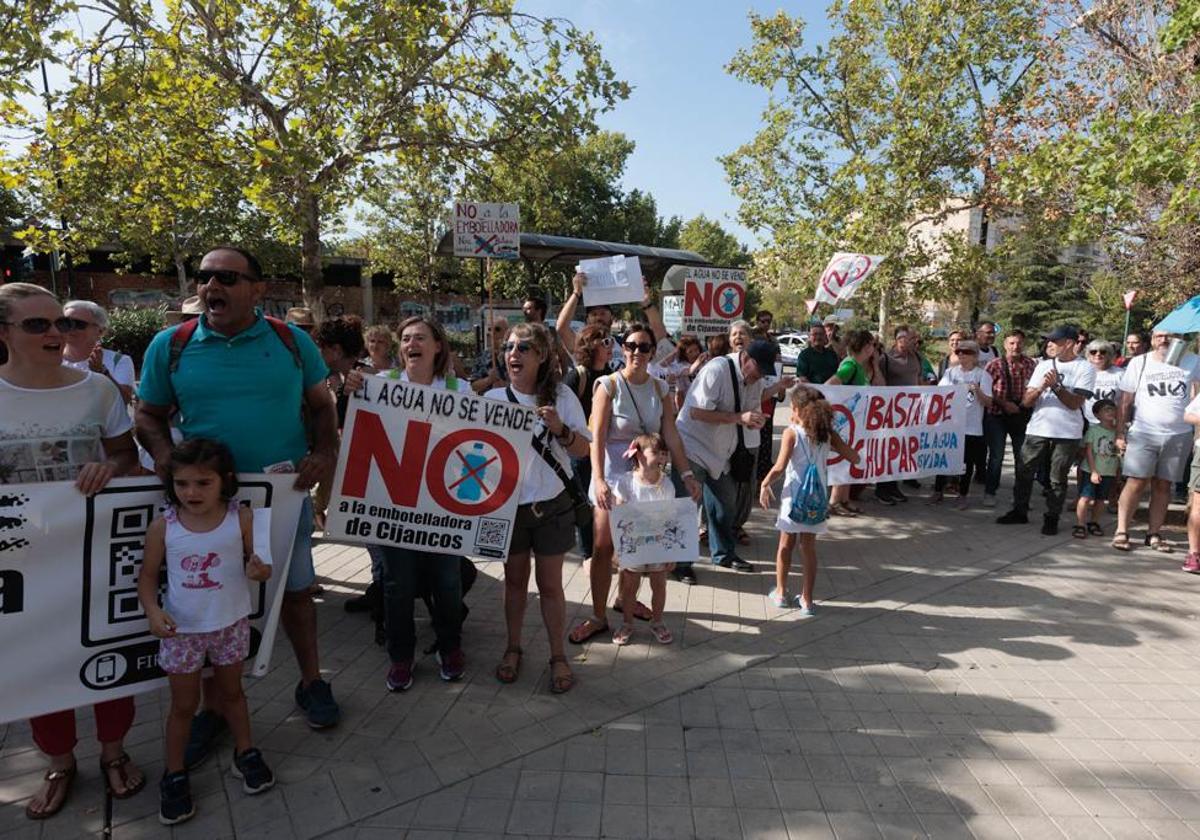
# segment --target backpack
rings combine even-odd
[[[808,465],[793,495],[791,507],[787,517],[797,524],[810,526],[822,523],[827,519],[828,509],[827,493],[821,479],[820,472],[806,441],[803,441],[803,431],[796,431],[797,446],[804,445],[804,451],[808,458]]]
[[[168,375],[177,372],[183,350],[194,334],[199,325],[199,319],[197,318],[182,323],[175,327],[170,339]],[[271,316],[263,316],[289,351],[296,367],[302,369],[303,365],[295,336],[285,322]]]

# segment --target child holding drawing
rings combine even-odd
[[[225,718],[236,741],[231,773],[242,780],[243,791],[253,796],[274,786],[274,775],[252,743],[247,701],[242,689],[242,664],[249,652],[251,599],[248,581],[267,581],[272,571],[253,551],[253,513],[233,500],[238,488],[232,453],[221,442],[193,438],[178,445],[171,454],[166,485],[168,508],[147,529],[138,593],[153,634],[161,640],[157,663],[168,674],[171,702],[166,727],[166,765],[160,785],[160,822],[166,826],[182,822],[195,814],[184,755],[192,719],[200,700],[202,667],[210,663]],[[158,605],[159,573],[165,563],[167,583],[165,604]]]
[[[670,500],[675,498],[675,488],[664,470],[671,458],[669,449],[663,437],[656,433],[638,435],[629,445],[623,457],[635,461],[632,470],[619,476],[614,489],[617,504]],[[661,644],[671,644],[673,635],[663,622],[666,593],[666,575],[674,566],[673,562],[629,567],[619,551],[619,540],[613,536],[620,568],[620,594],[623,611],[623,624],[613,635],[613,644],[628,645],[633,635],[637,591],[643,576],[649,577],[651,589],[651,632]]]
[[[802,617],[813,615],[813,591],[817,569],[816,536],[825,532],[828,513],[827,488],[827,464],[831,449],[854,465],[861,457],[844,442],[833,429],[833,410],[820,392],[811,387],[797,386],[791,393],[792,410],[789,425],[782,433],[780,452],[776,462],[761,484],[760,501],[763,508],[770,509],[775,498],[770,485],[782,475],[784,479],[776,527],[780,534],[776,560],[776,587],[769,596],[772,605],[780,608],[799,607]],[[787,595],[787,579],[797,541],[804,561],[804,575],[801,594],[794,597]]]

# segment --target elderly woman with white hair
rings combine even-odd
[[[92,301],[72,300],[63,305],[64,316],[72,320],[73,330],[64,334],[63,363],[80,370],[88,370],[108,378],[116,385],[126,406],[131,402],[135,381],[134,361],[127,355],[101,346],[101,340],[109,325],[109,316],[105,309]]]

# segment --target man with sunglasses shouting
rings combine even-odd
[[[295,489],[306,491],[331,478],[337,451],[335,408],[324,379],[330,374],[313,340],[301,329],[264,316],[259,308],[265,289],[261,266],[253,255],[239,248],[223,246],[205,253],[195,279],[204,314],[196,321],[163,330],[156,335],[145,354],[136,416],[137,436],[154,461],[161,476],[172,447],[168,418],[177,406],[175,424],[187,439],[201,437],[220,441],[232,449],[238,472],[296,472]],[[294,695],[311,728],[325,728],[336,724],[341,714],[328,683],[321,679],[318,656],[316,613],[309,590],[315,579],[311,549],[314,508],[306,496],[298,524],[280,619],[294,650],[302,677]],[[204,759],[224,727],[215,691],[205,690],[205,709],[194,719],[185,760],[190,769]],[[307,410],[308,430],[301,415],[302,404]]]

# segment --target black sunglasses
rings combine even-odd
[[[643,354],[648,354],[652,352],[654,348],[653,344],[646,342],[638,342],[628,341],[624,343],[624,348],[630,352],[639,352]]]
[[[59,333],[66,333],[85,328],[90,325],[88,322],[63,316],[54,319],[42,318],[28,318],[18,322],[0,322],[0,324],[8,326],[18,326],[26,333],[32,335],[42,335],[48,332],[52,324]]]
[[[197,285],[202,285],[215,280],[224,286],[229,287],[235,286],[241,279],[250,282],[258,282],[258,278],[233,270],[209,269],[201,269],[197,272],[196,281]]]
[[[505,342],[502,346],[502,351],[507,354],[515,350],[522,354],[528,353],[533,349],[531,344],[527,342],[513,342]]]

